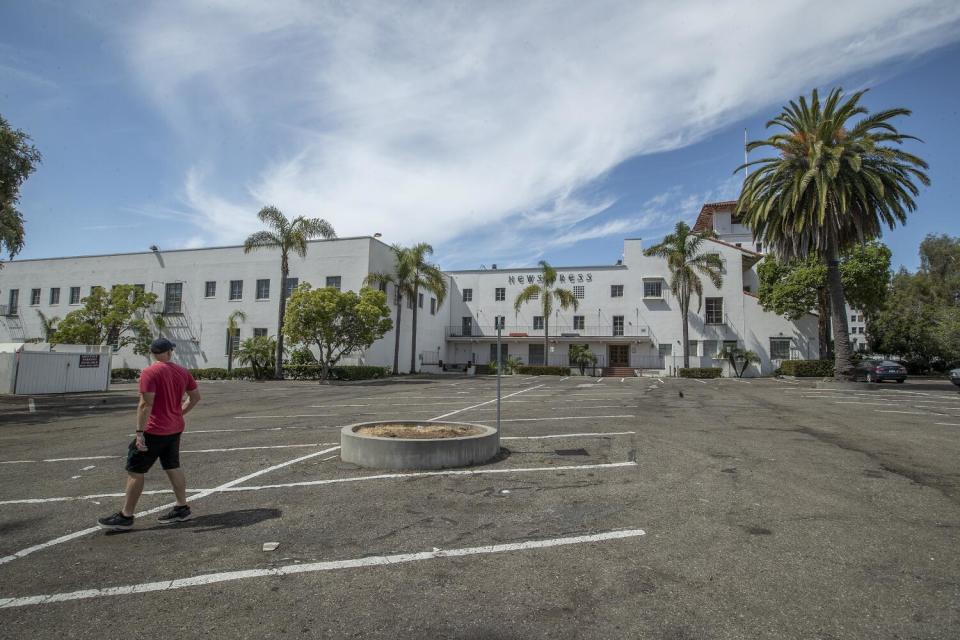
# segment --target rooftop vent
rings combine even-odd
[[[616,265],[621,266],[623,263],[623,259],[621,258],[616,261]]]
[[[494,262],[494,264],[492,264],[491,268],[494,270],[498,269],[497,268],[497,266]]]

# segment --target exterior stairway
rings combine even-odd
[[[636,373],[634,369],[630,367],[604,367],[602,376],[607,377],[635,377]]]

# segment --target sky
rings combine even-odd
[[[342,237],[380,233],[387,243],[430,242],[443,269],[528,266],[543,258],[556,265],[610,265],[620,257],[625,236],[654,244],[680,220],[692,223],[704,202],[737,198],[745,129],[750,140],[771,135],[764,125],[788,101],[818,88],[870,89],[863,101],[872,110],[904,106],[914,112],[896,125],[924,141],[907,145],[930,163],[931,186],[923,189],[907,225],[884,235],[898,265],[916,269],[918,244],[928,233],[960,234],[959,200],[960,3],[955,0],[705,1],[346,2],[213,0],[137,2],[35,0],[0,4],[0,115],[30,134],[45,159],[21,190],[28,239],[18,258],[31,258],[236,244],[261,227],[255,212],[273,204],[289,216],[325,217]]]

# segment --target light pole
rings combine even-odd
[[[497,375],[496,408],[498,452],[499,448],[501,425],[501,374],[503,365],[502,360],[501,338],[503,326],[503,322],[500,316],[495,316],[495,322],[497,333]]]

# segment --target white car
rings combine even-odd
[[[953,384],[960,386],[960,368],[957,368],[950,371],[949,372],[950,379]]]

